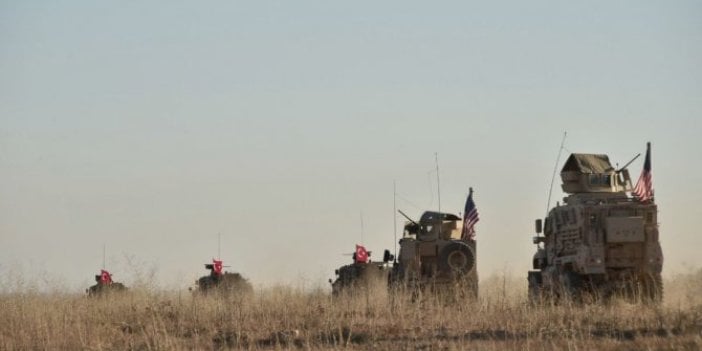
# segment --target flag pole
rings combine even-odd
[[[222,232],[218,233],[218,260],[221,260],[221,233]]]
[[[106,254],[106,246],[103,242],[103,256],[102,269],[105,270],[106,262],[105,264],[106,258],[105,260]]]

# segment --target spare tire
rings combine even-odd
[[[475,267],[475,255],[470,246],[462,242],[453,242],[442,249],[439,255],[438,265],[439,271],[462,275],[469,272]]]

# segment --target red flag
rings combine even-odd
[[[101,284],[108,284],[112,283],[111,274],[107,271],[105,270],[101,270],[100,281]]]
[[[356,245],[355,258],[355,263],[367,263],[368,261],[369,256],[367,251],[364,246],[358,245]]]
[[[215,275],[221,275],[222,273],[222,266],[223,268],[222,261],[220,260],[214,260],[213,258],[213,268]]]

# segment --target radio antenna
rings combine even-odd
[[[441,206],[440,185],[439,165],[438,158],[438,152],[435,152],[435,161],[436,165],[437,181],[438,205],[439,219],[438,217],[439,222],[438,227],[439,237],[441,237],[442,233],[443,219],[441,213]]]
[[[105,260],[106,262],[106,246],[107,245],[103,244],[103,256],[102,269],[105,270],[106,265]]]
[[[546,208],[546,216],[548,216],[548,212],[550,204],[550,202],[552,194],[552,190],[558,165],[562,151],[564,148],[564,144],[566,139],[567,133],[568,132],[564,131],[562,141],[559,149],[552,176],[548,197]]]
[[[439,167],[438,158],[438,153],[435,152],[435,159],[437,178],[437,187],[438,207],[438,211],[440,214],[441,210],[441,204],[440,185]]]
[[[361,211],[360,211],[360,219],[361,231],[360,233],[361,245],[364,245],[363,237],[364,231],[363,212]]]
[[[397,211],[396,202],[396,182],[397,181],[393,180],[393,223],[394,245],[394,257],[396,257],[397,251],[397,230],[396,215]]]
[[[218,260],[221,260],[221,233],[218,233]]]

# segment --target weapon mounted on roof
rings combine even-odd
[[[622,167],[615,171],[616,173],[620,173],[624,170],[639,157],[640,157],[641,153],[639,153],[634,157],[627,163]]]
[[[405,228],[410,234],[415,234],[419,233],[422,227],[420,224],[412,219],[402,211],[398,209],[398,212],[408,220],[411,224],[406,225]]]

